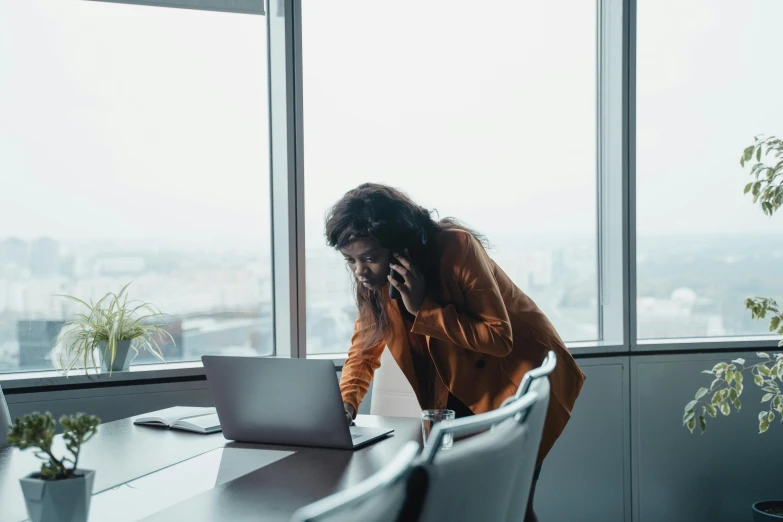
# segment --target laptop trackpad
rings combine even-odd
[[[368,440],[380,438],[390,433],[394,433],[392,429],[367,428],[351,426],[350,429],[351,438],[354,444]]]

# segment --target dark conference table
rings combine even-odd
[[[378,442],[354,451],[238,443],[225,440],[221,433],[204,435],[131,424],[135,417],[102,424],[96,436],[83,447],[79,468],[96,470],[90,517],[90,521],[108,521],[117,522],[141,520],[167,522],[174,520],[203,521],[288,521],[292,513],[300,507],[356,484],[387,465],[404,444],[411,440],[422,441],[419,419],[361,416],[356,419],[357,426],[394,428],[394,434]],[[19,522],[26,520],[26,510],[18,479],[40,468],[40,462],[29,449],[23,453],[14,448],[0,449],[0,521]],[[62,449],[62,440],[59,436],[55,448]]]

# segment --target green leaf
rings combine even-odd
[[[740,372],[735,372],[734,377],[734,379],[735,383],[739,383],[740,384],[743,382],[744,378],[743,374]]]
[[[684,408],[686,412],[692,410],[693,410],[697,403],[697,400],[692,400]]]
[[[722,400],[722,390],[719,390],[714,393],[712,398],[711,400],[711,404],[716,405],[720,404]]]
[[[762,377],[759,375],[755,375],[754,377],[754,381],[756,385],[761,386],[763,386],[764,381]]]
[[[725,378],[726,382],[730,385],[731,384],[733,380],[734,374],[733,370],[729,368],[729,369],[726,370]]]
[[[728,364],[724,362],[722,362],[715,365],[712,370],[714,372],[724,370],[728,367]]]
[[[766,359],[770,359],[770,358],[769,354],[762,352],[756,352],[758,353],[756,355],[760,358]]]
[[[774,420],[775,416],[774,412],[770,411],[767,416],[767,420],[770,422],[772,422]]]
[[[760,147],[757,149],[756,156],[757,161],[760,161],[761,158],[762,148]]]
[[[781,319],[780,316],[776,316],[771,318],[770,323],[770,331],[775,331],[779,327],[781,323]]]
[[[768,430],[770,423],[765,419],[764,419],[760,421],[759,426],[759,432],[760,434],[765,432]]]
[[[760,374],[767,377],[771,377],[772,373],[770,369],[766,366],[763,364],[758,365],[757,367]]]
[[[768,412],[767,411],[763,411],[758,414],[758,419],[761,420],[764,418],[766,418],[766,416]]]
[[[761,402],[763,403],[768,401],[771,400],[774,395],[773,393],[767,393],[762,397]]]
[[[728,416],[730,413],[730,408],[727,402],[723,402],[720,406],[720,411],[724,416]]]
[[[751,190],[753,183],[751,182],[747,184],[744,189],[744,194],[746,194]]]
[[[711,374],[712,376],[713,372],[712,370],[704,370],[700,373],[707,374]]]
[[[738,397],[738,393],[737,390],[732,388],[730,391],[729,396],[731,401],[736,401]]]
[[[744,149],[742,158],[741,159],[741,164],[744,168],[744,163],[750,160],[752,156],[755,145],[752,145]]]
[[[721,379],[714,379],[711,384],[710,389],[711,390],[715,388],[721,381]]]
[[[707,388],[701,387],[697,392],[695,396],[695,398],[697,401],[702,398],[707,394],[709,390]]]
[[[745,363],[745,359],[741,358],[738,358],[734,360],[731,362],[740,365],[744,365]]]
[[[708,405],[707,407],[707,411],[710,416],[714,418],[717,416],[717,412],[716,408],[712,405]]]
[[[688,411],[687,410],[683,416],[683,424],[685,424],[695,416],[695,412],[692,410]]]
[[[738,411],[742,410],[741,409],[741,401],[738,399],[737,399],[733,401],[732,400],[734,408]]]
[[[687,427],[692,434],[695,427],[695,420],[696,419],[692,418],[687,422]]]
[[[706,429],[706,420],[704,416],[700,416],[699,418],[701,433],[704,433]]]

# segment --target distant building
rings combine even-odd
[[[727,335],[727,331],[722,316],[716,311],[711,309],[711,300],[698,296],[695,291],[686,287],[674,289],[669,299],[642,297],[637,300],[637,329],[638,335],[641,339],[719,337]]]
[[[17,335],[19,350],[19,366],[21,370],[33,370],[52,369],[53,367],[50,357],[50,353],[55,345],[56,340],[64,323],[63,321],[30,320],[17,321]]]
[[[125,255],[123,256],[115,256],[99,257],[94,260],[93,270],[94,274],[107,276],[124,275],[138,275],[146,272],[146,262],[143,256],[135,255]]]
[[[41,238],[32,242],[30,252],[30,269],[32,274],[36,276],[49,276],[58,275],[60,267],[59,252],[59,245],[55,240],[48,238]]]
[[[0,243],[0,268],[10,267],[25,268],[28,266],[28,246],[26,242],[17,238],[8,238]]]

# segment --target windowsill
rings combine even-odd
[[[204,376],[203,364],[199,361],[186,362],[155,364],[150,364],[131,366],[129,370],[110,373],[99,369],[97,375],[92,368],[86,376],[84,369],[71,370],[67,376],[58,370],[29,371],[0,374],[0,386],[6,391],[22,388],[34,388],[54,386],[75,385],[130,382],[153,379],[158,380],[165,379]]]
[[[7,373],[0,373],[0,385],[5,393],[24,389],[69,386],[100,385],[120,385],[124,384],[133,385],[141,381],[163,381],[175,379],[201,378],[205,376],[202,361],[178,362],[156,364],[148,364],[131,366],[129,370],[109,373],[99,369],[97,375],[92,368],[87,376],[82,369],[70,371],[68,376],[57,370],[30,371]],[[342,367],[346,359],[346,354],[323,354],[310,357],[312,358],[332,360],[339,371]]]
[[[633,351],[668,351],[701,349],[706,350],[723,350],[727,351],[738,350],[760,349],[773,350],[777,349],[781,338],[774,335],[758,335],[758,336],[695,338],[663,339],[647,339],[638,341]]]

